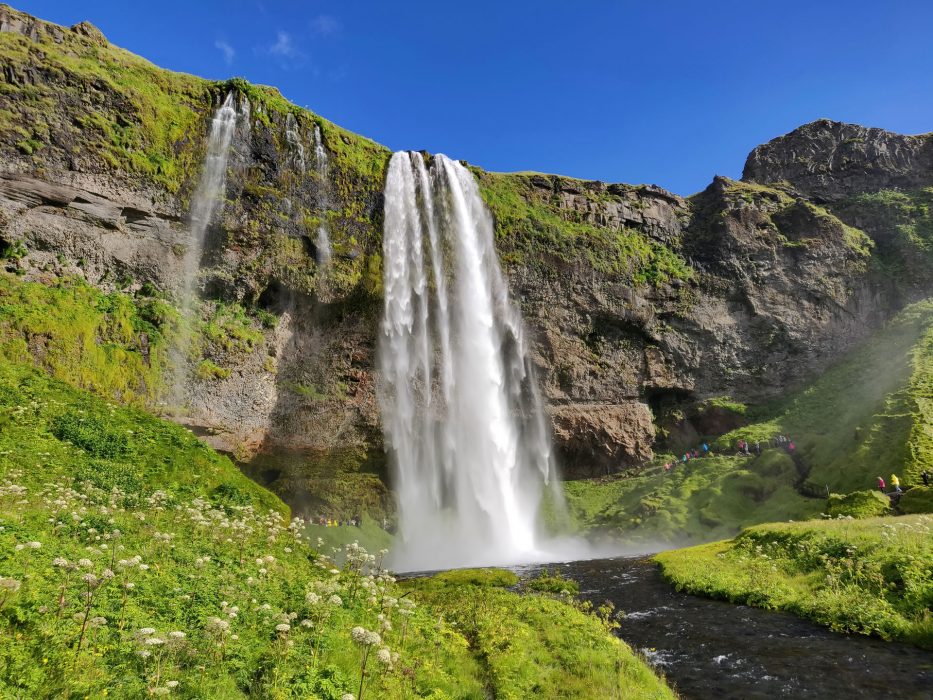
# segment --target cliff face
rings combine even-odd
[[[261,447],[306,447],[320,463],[344,470],[382,461],[374,366],[381,307],[381,189],[389,152],[287,102],[275,91],[236,80],[216,83],[167,72],[108,44],[89,24],[65,30],[0,6],[0,246],[8,252],[7,268],[44,283],[70,275],[141,300],[177,292],[188,238],[188,201],[197,182],[212,110],[229,90],[236,92],[241,115],[228,168],[226,206],[210,232],[199,281],[203,340],[193,354],[185,420],[209,428],[219,443],[246,454]],[[497,224],[497,244],[515,299],[522,307],[565,472],[575,477],[635,467],[651,454],[658,425],[688,439],[697,426],[682,417],[686,406],[716,395],[754,403],[779,395],[820,371],[904,304],[928,291],[929,211],[924,194],[933,182],[930,139],[817,121],[753,151],[741,183],[717,177],[706,190],[686,200],[654,186],[609,185],[547,175],[474,172]],[[315,231],[326,221],[337,255],[327,276],[316,263]],[[323,180],[310,163],[315,127],[320,129],[330,165]],[[157,406],[166,396],[153,387],[148,402]],[[891,188],[910,188],[905,204]],[[142,338],[127,351],[145,352]]]
[[[802,195],[821,202],[832,202],[860,193],[894,189],[911,190],[929,186],[933,169],[933,134],[907,136],[867,127],[823,119],[810,123],[754,149],[747,159],[743,173],[743,180],[761,183],[788,182]]]

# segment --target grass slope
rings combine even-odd
[[[743,527],[775,520],[804,519],[818,515],[824,507],[825,500],[808,498],[798,493],[794,487],[798,474],[791,459],[780,450],[766,450],[760,458],[717,456],[694,460],[686,465],[680,464],[669,475],[657,466],[638,476],[566,482],[564,486],[570,519],[580,531],[593,531],[634,541],[681,543],[705,541],[734,535]]]
[[[933,516],[917,515],[898,518],[845,519],[764,525],[750,528],[734,539],[656,555],[666,578],[680,590],[771,609],[788,610],[840,631],[860,633],[907,641],[933,650],[933,550]]]
[[[593,615],[586,604],[567,605],[567,590],[562,600],[546,593],[518,594],[505,589],[518,583],[518,577],[510,572],[493,570],[460,570],[403,583],[423,605],[441,610],[445,618],[464,634],[481,667],[489,696],[502,700],[522,700],[526,698],[595,698],[635,700],[645,698],[675,698],[674,694],[630,649],[611,634],[614,625],[611,608],[602,608]],[[549,588],[554,581],[541,579],[549,585],[538,588]]]
[[[825,495],[826,490],[843,493],[874,487],[877,475],[887,478],[895,471],[907,485],[919,484],[921,471],[933,467],[933,299],[910,305],[853,352],[827,371],[804,390],[797,392],[769,412],[769,418],[731,432],[716,442],[723,450],[743,438],[750,441],[765,440],[778,433],[788,434],[796,441],[799,455],[810,468],[804,491]]]
[[[380,572],[375,557],[349,545],[339,567],[309,546],[304,527],[288,521],[284,504],[241,474],[228,459],[213,452],[182,428],[76,390],[29,367],[0,362],[0,695],[6,697],[146,697],[150,695],[222,698],[341,698],[359,693],[363,671],[363,698],[486,698],[485,671],[465,634],[446,620],[444,609],[410,604],[387,574]],[[609,644],[607,631],[584,619],[587,644]],[[664,687],[644,668],[646,687]],[[518,617],[521,603],[501,613]],[[570,615],[557,606],[549,614]]]

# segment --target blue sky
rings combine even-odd
[[[933,1],[920,1],[677,0],[395,1],[166,0],[128,3],[123,0],[7,0],[18,8],[63,25],[89,19],[114,42],[165,67],[217,79],[236,75],[279,87],[287,98],[394,149],[423,149],[465,159],[491,170],[535,170],[616,182],[655,183],[685,195],[703,189],[715,174],[738,177],[749,149],[812,119],[827,117],[910,133],[933,132]]]

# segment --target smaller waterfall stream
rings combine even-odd
[[[327,152],[324,146],[322,134],[319,125],[314,126],[313,139],[315,154],[315,166],[321,189],[321,201],[322,219],[318,229],[315,243],[318,256],[318,261],[325,269],[330,266],[332,258],[332,249],[326,216],[330,205],[328,173],[329,164]]]
[[[230,91],[214,114],[210,127],[204,166],[198,186],[192,197],[190,212],[190,239],[184,258],[184,274],[181,303],[184,316],[190,320],[194,309],[198,277],[208,229],[213,219],[221,207],[224,195],[228,157],[238,118],[234,93]],[[190,334],[187,329],[187,324],[182,324],[182,333],[173,352],[172,363],[174,403],[179,406],[183,401],[186,379],[186,358],[190,342]]]
[[[385,191],[384,260],[385,307],[379,359],[383,380],[380,397],[384,425],[395,473],[400,512],[400,547],[393,554],[393,567],[404,570],[518,562],[545,559],[538,532],[538,511],[547,485],[557,485],[547,426],[524,341],[520,316],[510,301],[494,247],[493,224],[471,172],[443,155],[435,156],[429,168],[419,153],[399,152],[391,158]]]

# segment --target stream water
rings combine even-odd
[[[812,698],[933,699],[933,654],[911,646],[860,636],[838,634],[789,614],[772,612],[678,593],[662,579],[656,566],[642,558],[619,558],[546,565],[580,584],[581,597],[599,605],[608,599],[626,615],[617,634],[659,670],[685,699],[748,700],[779,697]],[[518,567],[514,570],[523,575],[540,571],[544,566]]]

